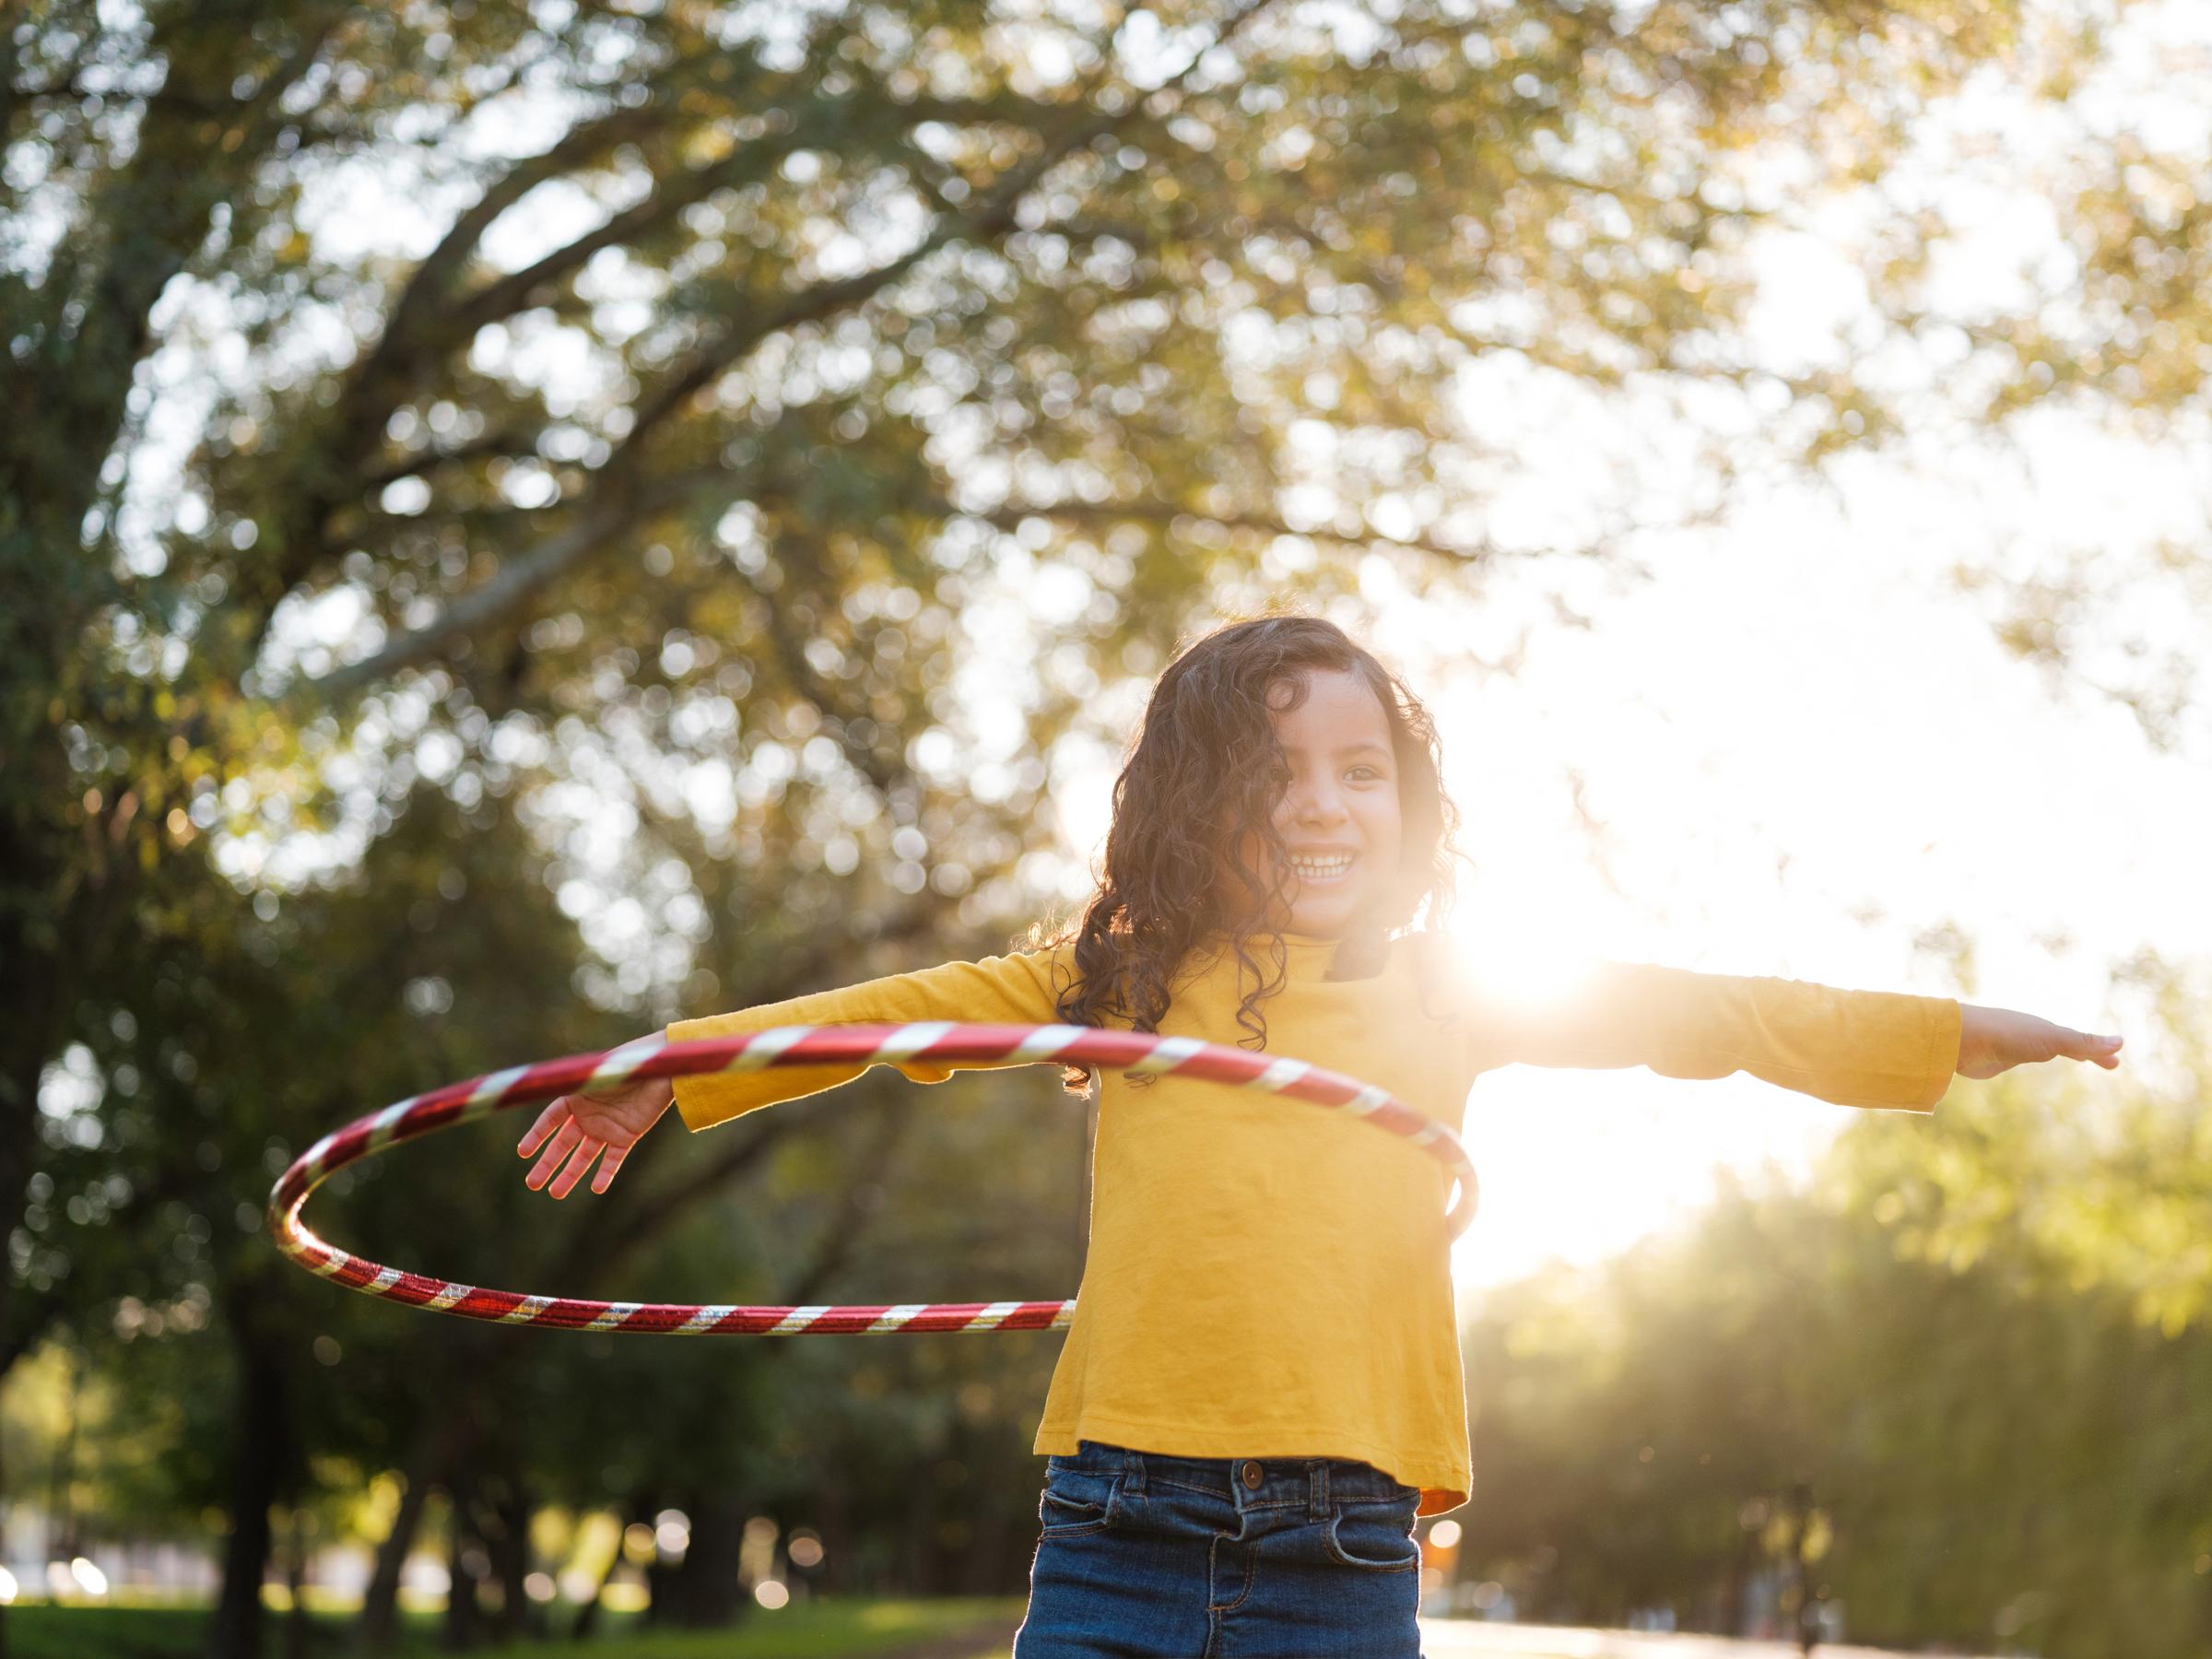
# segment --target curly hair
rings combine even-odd
[[[1287,949],[1264,922],[1286,893],[1285,846],[1273,822],[1286,758],[1274,730],[1270,697],[1279,684],[1291,693],[1277,711],[1300,705],[1312,670],[1347,670],[1372,689],[1386,716],[1397,765],[1403,840],[1399,865],[1380,900],[1366,907],[1336,947],[1325,978],[1365,979],[1381,972],[1393,936],[1426,901],[1425,926],[1435,929],[1455,900],[1457,810],[1441,786],[1440,741],[1426,708],[1380,661],[1331,621],[1301,613],[1275,613],[1218,625],[1180,651],[1153,688],[1137,735],[1113,787],[1112,819],[1096,890],[1072,924],[1038,924],[1027,935],[1027,948],[1051,948],[1074,941],[1074,981],[1056,1002],[1062,1021],[1100,1027],[1111,1017],[1137,1031],[1157,1031],[1180,969],[1194,952],[1225,936],[1239,963],[1241,1046],[1265,1047],[1266,1026],[1256,1006],[1287,982]],[[1272,888],[1230,853],[1245,834],[1256,834],[1268,854]],[[1092,1068],[1070,1064],[1062,1074],[1068,1092],[1087,1093]],[[1247,946],[1262,935],[1272,942],[1270,978]],[[1231,875],[1254,901],[1238,908],[1222,902]]]

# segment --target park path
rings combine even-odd
[[[1517,1624],[1504,1622],[1424,1618],[1419,1621],[1424,1659],[1798,1659],[1798,1647],[1791,1641],[1743,1640],[1688,1633],[1653,1633]],[[882,1655],[880,1659],[990,1659],[1010,1653],[1019,1616],[976,1625]],[[1814,1649],[1815,1659],[1919,1659],[1900,1652],[1823,1641]]]
[[[1014,1638],[1023,1618],[1019,1613],[1012,1617],[984,1621],[911,1645],[877,1654],[877,1659],[994,1659],[1010,1653]]]
[[[1689,1633],[1656,1633],[1515,1624],[1505,1622],[1423,1618],[1419,1622],[1425,1659],[1798,1659],[1799,1649],[1794,1641],[1744,1640]],[[1823,1641],[1813,1650],[1815,1659],[1913,1659],[1896,1651]]]

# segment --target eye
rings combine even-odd
[[[1383,776],[1380,770],[1365,763],[1361,763],[1349,770],[1355,772],[1364,771],[1378,779]]]

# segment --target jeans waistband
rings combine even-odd
[[[1124,1489],[1140,1494],[1152,1480],[1197,1488],[1244,1508],[1296,1503],[1324,1508],[1332,1501],[1386,1500],[1399,1500],[1418,1491],[1362,1461],[1318,1457],[1199,1458],[1149,1452],[1082,1439],[1076,1455],[1052,1454],[1047,1467],[1123,1476]]]

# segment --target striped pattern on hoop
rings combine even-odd
[[[1194,1038],[1062,1025],[994,1025],[925,1021],[896,1026],[786,1026],[728,1037],[670,1044],[660,1033],[607,1051],[508,1068],[396,1101],[322,1137],[288,1167],[271,1190],[267,1218],[277,1248],[305,1269],[350,1289],[406,1305],[494,1323],[611,1334],[770,1335],[1065,1330],[1075,1322],[1076,1300],[789,1307],[615,1302],[519,1293],[443,1280],[370,1261],[324,1241],[299,1219],[312,1190],[346,1165],[434,1130],[607,1082],[837,1063],[865,1066],[907,1060],[1062,1062],[1148,1075],[1170,1072],[1338,1110],[1424,1148],[1460,1186],[1460,1199],[1444,1218],[1447,1243],[1465,1230],[1479,1201],[1477,1173],[1457,1135],[1378,1088],[1289,1057],[1262,1055]]]

